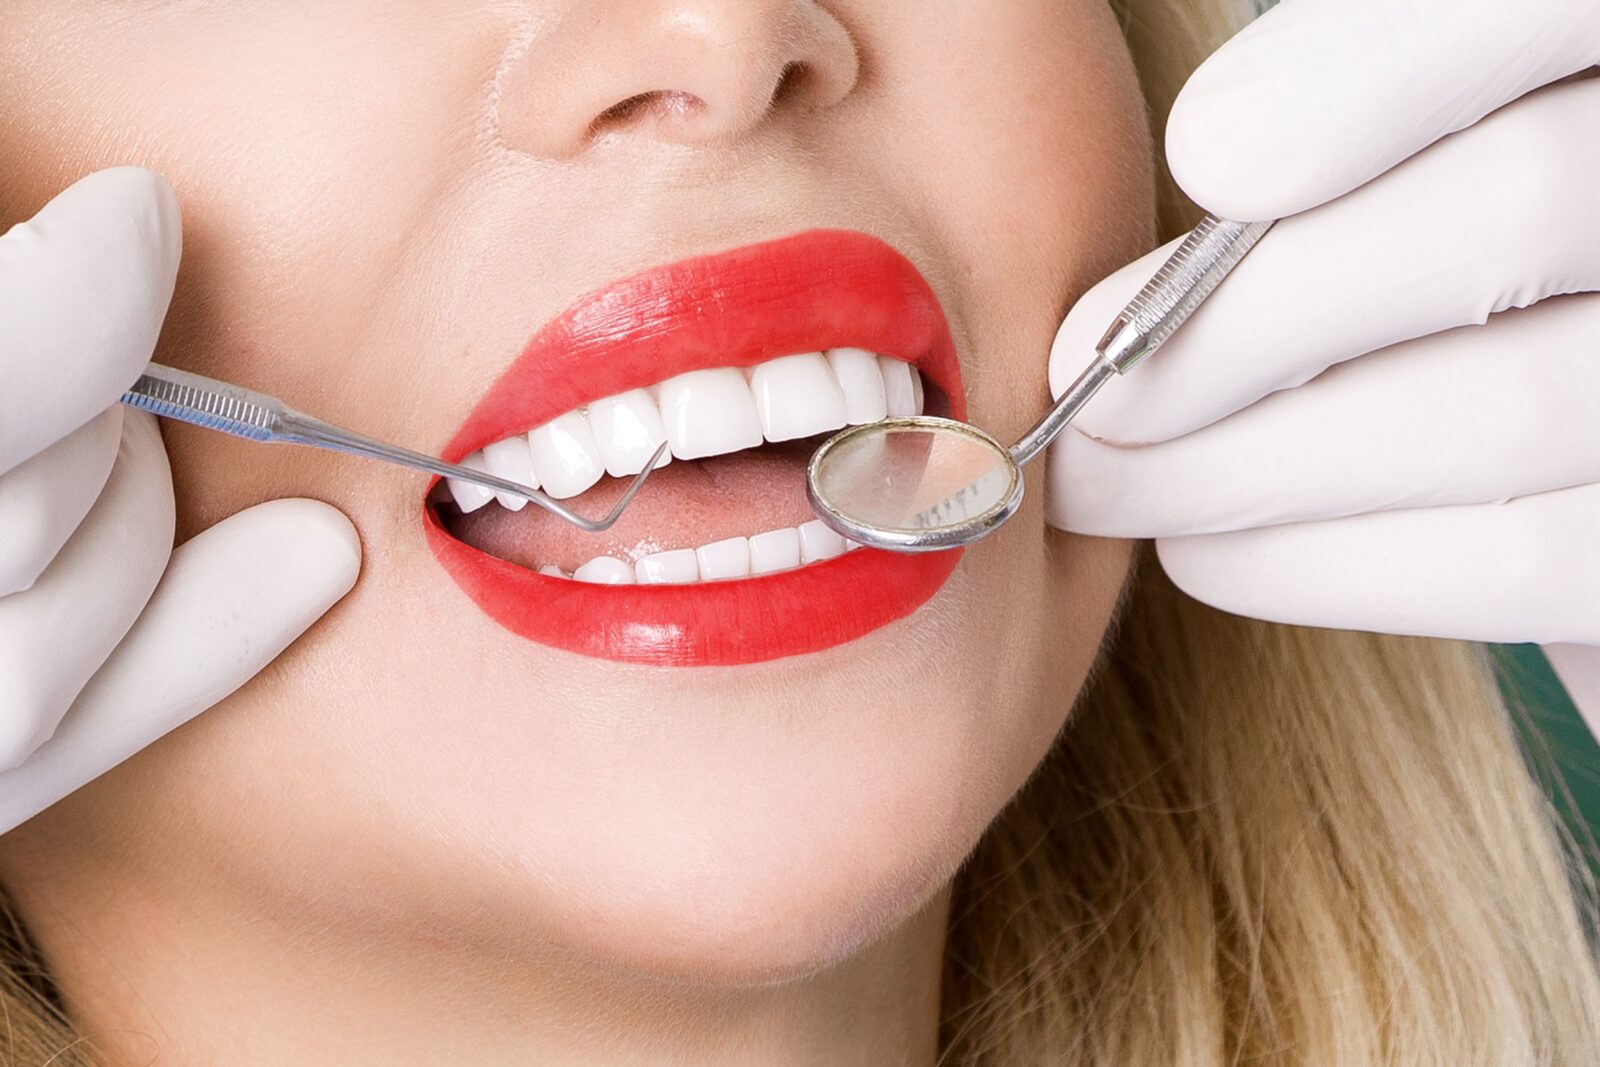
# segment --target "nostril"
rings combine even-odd
[[[811,72],[807,65],[799,61],[791,61],[782,68],[777,84],[771,97],[771,105],[775,107],[783,105],[805,90],[806,83],[811,79]]]
[[[659,119],[683,120],[706,110],[705,100],[693,94],[679,91],[657,90],[633,95],[612,105],[602,112],[591,122],[588,133],[591,138],[606,131],[624,127],[647,113],[653,113]]]

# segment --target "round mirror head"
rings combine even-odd
[[[843,430],[824,443],[813,456],[808,467],[808,494],[818,517],[842,535],[867,545],[901,551],[938,550],[970,543],[997,528],[1016,511],[1022,496],[1022,478],[1007,449],[987,434],[967,424],[932,416],[892,418]]]

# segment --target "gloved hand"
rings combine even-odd
[[[118,401],[149,361],[174,287],[181,247],[178,203],[168,185],[148,170],[120,168],[92,174],[60,194],[36,218],[0,237],[0,832],[15,826],[231,693],[270,661],[352,586],[361,563],[359,542],[349,521],[333,507],[311,500],[274,500],[237,513],[173,550],[174,498],[167,458],[155,419]]]
[[[1580,704],[1600,723],[1600,649],[1600,598],[1600,152],[1600,2],[1581,0],[1286,0],[1232,39],[1194,73],[1173,108],[1165,142],[1174,174],[1189,197],[1214,214],[1239,220],[1282,219],[1164,349],[1103,389],[1049,455],[1050,522],[1083,533],[1155,539],[1159,560],[1190,595],[1232,612],[1290,623],[1493,641],[1545,643]],[[1051,351],[1051,383],[1058,395],[1089,359],[1102,330],[1174,246],[1166,246],[1104,280],[1072,309]]]

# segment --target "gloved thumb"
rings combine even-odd
[[[335,508],[312,499],[288,498],[261,503],[230,516],[178,547],[139,620],[78,697],[55,732],[23,765],[0,774],[0,833],[14,827],[230,695],[275,658],[353,586],[360,568],[361,546],[351,522]]]
[[[1290,0],[1259,16],[1199,66],[1172,105],[1166,133],[1166,154],[1174,177],[1189,197],[1211,213],[1243,222],[1285,217],[1334,199],[1383,173],[1445,135],[1463,129],[1514,98],[1600,63],[1600,5],[1591,0],[1326,0]]]

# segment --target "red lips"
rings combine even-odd
[[[850,231],[818,230],[709,256],[688,259],[635,275],[586,296],[543,329],[491,388],[441,453],[454,462],[486,444],[529,429],[585,403],[697,369],[755,364],[785,354],[854,346],[911,362],[948,396],[951,417],[965,418],[965,405],[953,340],[932,289],[908,260],[880,240]],[[864,548],[795,570],[752,578],[685,585],[605,586],[546,576],[482,552],[449,535],[430,506],[423,504],[424,529],[431,550],[453,579],[481,609],[512,632],[553,647],[614,660],[677,666],[746,664],[819,650],[849,641],[909,614],[933,595],[954,570],[960,550],[910,556]]]

